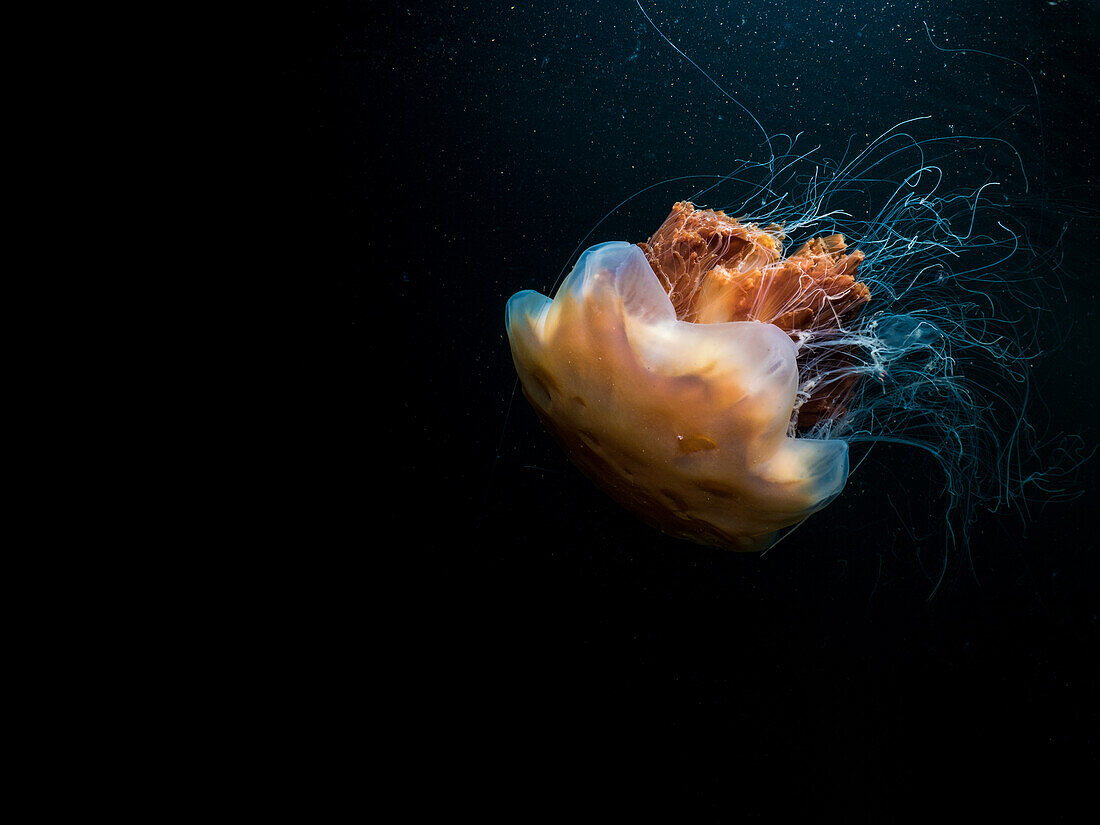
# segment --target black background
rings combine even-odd
[[[725,818],[894,821],[914,811],[992,814],[1029,807],[1060,820],[1098,774],[1098,589],[1096,461],[1068,479],[1077,500],[980,518],[968,548],[946,559],[931,532],[937,505],[934,468],[902,450],[884,450],[855,475],[841,498],[765,556],[722,553],[658,535],[610,502],[570,466],[518,393],[503,326],[503,303],[519,288],[547,290],[595,223],[636,189],[679,175],[723,173],[729,159],[762,153],[760,130],[652,30],[634,2],[379,3],[324,6],[283,20],[284,94],[274,132],[281,246],[275,274],[290,502],[303,556],[325,560],[309,586],[318,605],[332,598],[364,607],[338,637],[392,699],[367,711],[399,731],[383,748],[410,786],[410,805],[430,801],[489,812],[667,810]],[[1054,429],[1097,442],[1096,245],[1097,8],[1084,2],[799,3],[643,5],[664,31],[775,133],[807,132],[810,145],[841,148],[851,134],[875,136],[908,116],[933,115],[915,134],[995,134],[1016,146],[1032,183],[1025,201],[1039,247],[1066,230],[1060,298],[1044,321],[1063,345],[1033,368]],[[615,214],[588,241],[645,238],[674,202],[698,188],[690,183],[659,186]],[[1039,89],[1015,63],[976,54],[944,54],[929,45],[925,20],[940,46],[975,48],[1026,63]],[[1014,159],[992,146],[982,164],[1012,171]]]

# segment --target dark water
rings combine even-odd
[[[844,496],[765,556],[727,554],[666,538],[622,511],[572,468],[518,393],[503,326],[503,303],[520,288],[549,289],[594,225],[631,193],[667,178],[728,173],[735,158],[768,159],[762,130],[655,31],[633,1],[357,4],[303,17],[295,42],[307,46],[291,80],[287,139],[297,234],[304,242],[287,318],[290,376],[308,400],[305,484],[324,498],[322,522],[342,527],[325,549],[339,548],[366,594],[400,594],[387,622],[363,631],[400,639],[390,673],[412,701],[407,738],[425,758],[416,774],[445,800],[500,811],[593,805],[603,812],[664,806],[770,821],[829,819],[892,821],[963,790],[968,810],[996,811],[1034,804],[1058,821],[1098,771],[1100,551],[1095,460],[1070,477],[1077,500],[982,517],[941,580],[942,545],[931,537],[937,505],[935,467],[901,449],[885,450],[852,478]],[[908,127],[917,140],[961,134],[993,138],[949,164],[958,187],[1003,178],[1037,249],[1049,249],[1065,228],[1043,340],[1061,347],[1032,367],[1052,430],[1078,434],[1089,450],[1098,442],[1097,250],[1098,5],[1084,2],[803,3],[643,3],[655,24],[766,128],[836,156],[911,117],[932,116]],[[587,242],[648,237],[674,203],[702,187],[687,180],[656,186],[610,216]],[[786,790],[762,800],[755,791],[778,784]]]

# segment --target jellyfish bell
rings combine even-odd
[[[531,290],[518,293],[507,302],[506,322],[513,358],[526,398],[578,467],[621,504],[666,533],[699,543],[738,550],[762,550],[774,543],[781,529],[798,523],[839,496],[848,476],[848,444],[842,439],[812,436],[843,419],[861,373],[845,336],[846,326],[871,298],[869,288],[855,278],[864,254],[848,251],[840,234],[813,239],[785,258],[781,227],[739,222],[724,214],[681,202],[647,243],[609,242],[587,249],[552,299]]]

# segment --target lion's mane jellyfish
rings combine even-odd
[[[704,544],[741,550],[762,550],[773,544],[780,530],[823,508],[841,492],[848,476],[848,443],[826,435],[843,422],[864,369],[850,335],[853,323],[874,295],[857,277],[864,253],[848,250],[842,234],[813,238],[785,257],[783,230],[777,225],[759,226],[681,201],[647,243],[610,242],[587,249],[552,300],[534,291],[519,292],[507,302],[507,331],[523,391],[543,422],[561,441],[573,462],[615,499],[666,533]]]
[[[1046,435],[1030,417],[1030,365],[1042,352],[1036,318],[1057,279],[1035,277],[1036,258],[1010,212],[984,195],[991,182],[972,190],[940,191],[941,171],[926,161],[897,181],[865,175],[858,164],[882,169],[874,150],[903,141],[923,158],[928,146],[892,131],[853,158],[802,179],[801,197],[787,200],[787,181],[770,176],[751,197],[764,196],[764,216],[735,219],[726,213],[677,202],[663,225],[644,243],[606,242],[585,251],[552,300],[534,291],[519,292],[507,302],[506,323],[514,361],[526,397],[576,465],[616,500],[666,533],[706,545],[760,551],[840,494],[849,475],[849,449],[858,447],[860,463],[875,445],[888,444],[928,456],[940,473],[932,483],[943,499],[927,504],[944,515],[945,549],[964,541],[979,511],[1056,500],[1073,497],[1064,474],[1082,459],[1075,441]],[[858,190],[879,201],[866,218],[855,218],[830,202]]]
[[[667,219],[645,243],[609,242],[587,249],[551,299],[531,290],[509,299],[505,325],[525,396],[577,466],[619,502],[666,533],[711,546],[761,551],[841,494],[851,467],[858,468],[882,444],[870,467],[883,466],[892,491],[867,490],[903,521],[897,502],[918,519],[943,517],[943,529],[902,528],[913,543],[943,537],[941,579],[952,547],[965,545],[979,513],[1015,506],[1026,523],[1029,504],[1070,499],[1077,494],[1066,480],[1086,457],[1079,439],[1047,432],[1045,407],[1032,393],[1033,362],[1060,344],[1042,320],[1060,293],[1060,238],[1050,235],[1047,196],[1033,194],[1022,156],[1006,138],[960,134],[921,137],[927,114],[901,121],[858,150],[852,135],[841,153],[796,147],[801,135],[769,135],[760,122],[659,29],[639,3],[646,20],[672,48],[751,118],[765,136],[768,161],[731,160],[725,174],[679,175],[641,188],[604,215],[581,244],[618,210],[659,186],[695,181],[704,187],[675,205]],[[900,474],[894,462],[905,450],[917,457]]]

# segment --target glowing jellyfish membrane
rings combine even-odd
[[[742,550],[768,548],[780,528],[797,523],[828,504],[842,491],[848,474],[848,444],[840,439],[799,437],[826,419],[843,418],[857,379],[850,348],[835,340],[870,298],[868,287],[855,279],[863,253],[847,251],[842,235],[811,239],[788,257],[783,257],[783,234],[779,226],[760,227],[680,202],[647,244],[606,243],[587,249],[552,300],[532,290],[516,294],[507,305],[507,330],[525,396],[577,465],[616,500],[667,533],[701,543]]]

